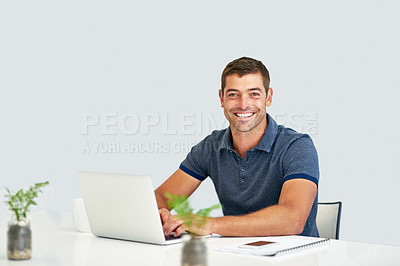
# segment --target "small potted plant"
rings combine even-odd
[[[8,248],[7,253],[8,259],[13,260],[26,260],[31,258],[32,248],[32,239],[29,219],[27,218],[27,214],[30,210],[31,205],[36,205],[35,199],[41,191],[42,188],[50,183],[47,181],[42,183],[37,183],[33,186],[32,186],[27,190],[20,189],[15,193],[6,188],[7,192],[6,196],[7,200],[5,202],[12,214],[11,218],[8,224],[8,233],[7,231],[8,239],[7,244]]]
[[[202,238],[198,237],[194,232],[190,232],[190,227],[194,222],[197,228],[203,227],[206,223],[210,213],[213,210],[221,207],[220,203],[207,208],[199,210],[195,215],[193,212],[193,208],[191,208],[186,196],[178,196],[170,194],[167,194],[168,199],[168,204],[169,208],[174,209],[179,216],[182,220],[184,224],[189,230],[187,230],[191,236],[189,240],[185,242],[182,250],[181,265],[184,266],[207,266],[207,249],[205,244]]]

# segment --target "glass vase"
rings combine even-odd
[[[201,238],[192,236],[189,240],[185,242],[182,250],[181,265],[184,266],[207,266],[207,248],[203,239]]]
[[[30,223],[28,219],[24,219],[19,221],[13,218],[8,222],[7,243],[7,255],[9,260],[27,260],[31,258],[32,248],[32,236],[30,227]]]

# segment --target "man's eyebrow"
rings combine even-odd
[[[249,88],[248,91],[261,91],[261,89],[257,87],[255,88]]]
[[[236,89],[230,88],[225,91],[226,93],[229,92],[235,92],[239,91]]]

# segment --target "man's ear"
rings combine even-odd
[[[222,109],[224,107],[223,98],[223,94],[221,88],[219,91],[219,96],[221,104]]]
[[[270,107],[272,103],[273,90],[274,89],[270,88],[268,90],[266,101],[266,106],[269,107]]]

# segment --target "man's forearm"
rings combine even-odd
[[[155,190],[155,194],[157,203],[159,209],[164,208],[171,210],[168,206],[168,199],[166,196],[167,192],[173,195],[189,197],[198,186],[200,185],[201,181],[192,177],[179,169],[173,173],[168,179]]]
[[[167,199],[160,193],[156,190],[155,192],[156,202],[157,200],[158,209],[165,208],[169,210],[170,210],[168,206]]]
[[[301,234],[303,230],[313,205],[317,191],[317,185],[311,181],[303,179],[293,179],[284,183],[278,205],[271,206],[253,213],[241,216],[229,216],[210,219],[207,226],[212,233],[229,236],[253,236],[286,235]]]
[[[300,234],[303,230],[305,222],[298,218],[301,217],[290,207],[276,205],[247,215],[239,216],[229,216],[214,218],[209,218],[208,225],[212,233],[228,236],[261,236],[284,235]]]

